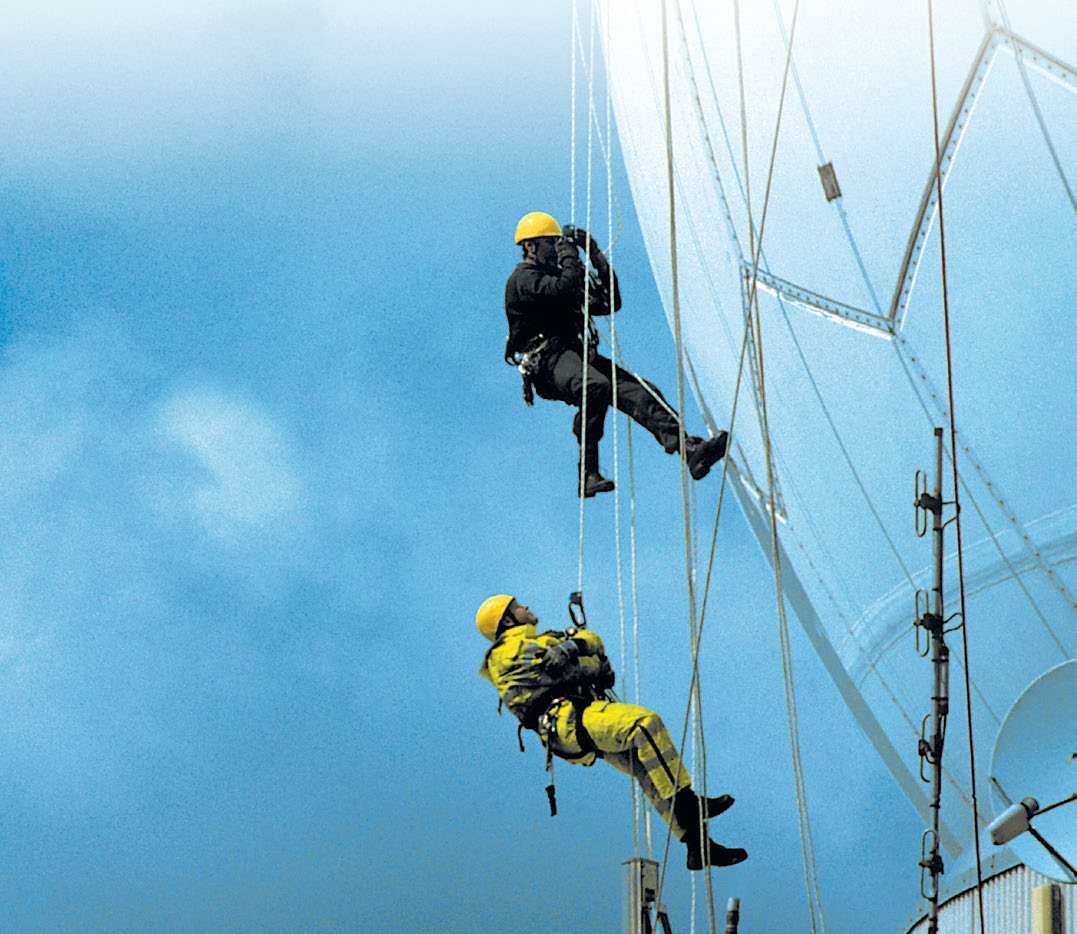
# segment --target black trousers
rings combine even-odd
[[[584,466],[587,471],[599,471],[599,442],[603,435],[606,414],[613,398],[613,379],[617,380],[617,408],[650,432],[669,454],[678,451],[679,422],[655,396],[662,398],[656,387],[643,382],[602,355],[596,354],[586,369],[587,403]],[[542,398],[561,401],[581,408],[574,419],[573,431],[579,441],[581,437],[584,374],[581,354],[575,349],[559,349],[543,356],[534,383],[535,389]]]

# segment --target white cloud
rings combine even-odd
[[[298,521],[304,502],[304,486],[290,446],[282,430],[265,411],[251,403],[207,387],[182,391],[170,397],[159,409],[154,425],[163,450],[184,455],[176,469],[157,478],[151,493],[152,504],[158,512],[174,517],[185,517],[199,523],[212,538],[222,542],[235,542],[246,536],[284,532]]]

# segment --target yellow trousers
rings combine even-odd
[[[592,764],[597,755],[638,782],[644,794],[667,824],[672,822],[674,835],[681,841],[685,833],[671,817],[671,803],[676,792],[691,785],[691,780],[660,717],[652,711],[636,705],[601,701],[592,702],[582,709],[582,727],[587,736],[582,736],[576,705],[564,699],[550,708],[549,717],[554,727],[552,735],[542,734],[554,752],[584,765]]]

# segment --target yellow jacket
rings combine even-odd
[[[503,632],[487,652],[478,672],[495,686],[504,704],[528,728],[535,729],[539,718],[553,700],[560,696],[591,695],[605,657],[604,646],[600,637],[591,631],[573,629],[537,633],[533,624],[515,626]]]

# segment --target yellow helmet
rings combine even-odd
[[[522,218],[516,228],[515,239],[516,244],[520,244],[523,240],[540,237],[559,237],[563,234],[561,228],[556,220],[548,214],[540,212],[532,212]]]
[[[480,632],[490,641],[494,640],[500,623],[508,608],[515,598],[507,595],[497,595],[489,598],[483,602],[476,615],[476,624]]]

